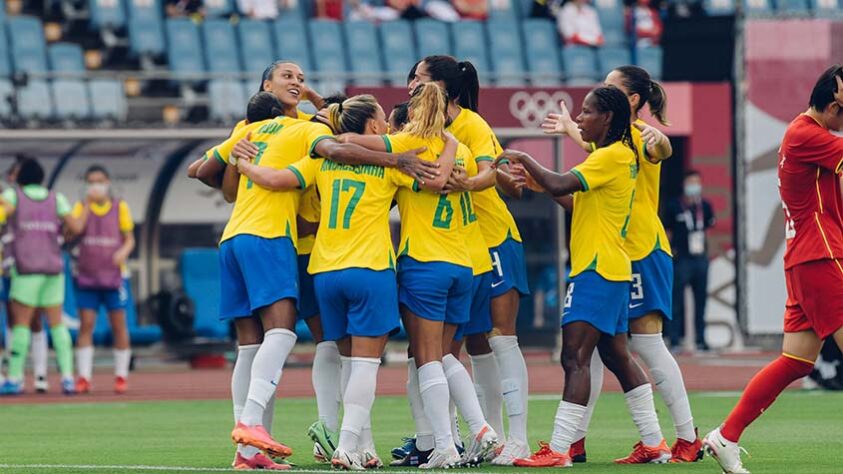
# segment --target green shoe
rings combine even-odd
[[[334,452],[336,448],[335,441],[338,441],[338,433],[329,431],[323,422],[321,420],[313,423],[308,430],[308,435],[314,442],[320,446],[322,455],[329,460],[333,457]]]

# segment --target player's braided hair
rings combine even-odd
[[[613,143],[619,141],[632,150],[638,164],[639,160],[639,154],[635,146],[632,138],[630,121],[631,111],[629,102],[625,94],[617,88],[609,86],[604,86],[592,90],[591,93],[596,100],[596,106],[598,111],[604,113],[612,113],[612,117],[606,139],[607,143]]]

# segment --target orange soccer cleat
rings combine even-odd
[[[288,447],[274,440],[262,425],[248,426],[242,423],[238,422],[231,434],[232,440],[236,443],[252,446],[261,450],[274,457],[286,458],[292,455],[292,450]]]
[[[632,453],[625,458],[617,459],[613,462],[617,464],[645,464],[649,463],[660,464],[669,462],[671,459],[671,452],[667,445],[664,438],[658,446],[646,446],[641,442],[636,443]]]
[[[128,383],[126,378],[117,376],[115,380],[114,389],[115,394],[123,394],[127,392],[128,388]]]
[[[91,390],[91,384],[89,380],[83,377],[78,377],[75,384],[75,390],[77,394],[88,394]]]
[[[276,463],[262,453],[258,453],[250,459],[243,456],[238,452],[233,463],[234,470],[257,470],[261,469],[266,470],[287,470],[291,469],[291,465]]]
[[[585,438],[583,438],[578,441],[574,442],[571,446],[568,453],[573,463],[585,463],[587,459],[585,447]]]
[[[564,453],[559,453],[551,449],[548,443],[544,442],[539,442],[539,450],[527,458],[514,459],[513,465],[517,467],[532,467],[536,468],[555,467],[565,468],[573,465],[572,461],[569,455]]]
[[[695,462],[700,461],[703,457],[704,454],[702,441],[699,439],[697,430],[695,429],[696,439],[692,442],[680,438],[679,437],[671,448],[672,457],[671,461],[672,463]]]

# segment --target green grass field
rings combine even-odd
[[[223,401],[169,401],[163,402],[33,405],[0,406],[0,473],[42,472],[163,472],[167,466],[188,468],[192,471],[227,468],[233,456],[233,447],[227,436],[232,426],[230,403]],[[754,457],[745,459],[745,465],[754,473],[843,473],[843,394],[812,392],[791,392],[782,396],[773,408],[748,431],[741,443]],[[635,429],[625,410],[622,395],[604,394],[598,404],[588,441],[589,463],[573,468],[578,472],[719,472],[716,462],[708,458],[694,465],[614,466],[610,460],[627,454],[636,440]],[[291,459],[302,470],[326,470],[325,466],[316,464],[310,456],[312,445],[303,433],[316,416],[315,402],[308,399],[280,400],[276,408],[275,430],[278,438],[292,447],[296,453]],[[413,430],[406,399],[398,397],[384,397],[377,400],[373,413],[373,425],[377,443],[385,461],[390,449]],[[692,406],[701,431],[710,429],[724,417],[735,401],[733,394],[697,394],[692,396]],[[558,400],[543,396],[530,402],[530,436],[532,442],[549,437]],[[658,404],[660,417],[669,442],[673,441],[673,431],[666,408]],[[484,466],[474,472],[499,472],[513,469]]]

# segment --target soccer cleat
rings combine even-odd
[[[746,452],[743,448],[739,447],[737,443],[725,439],[720,432],[720,428],[718,427],[707,435],[702,441],[706,452],[718,462],[724,474],[749,474],[749,471],[743,467],[741,460],[741,451]]]
[[[415,449],[416,441],[416,437],[406,437],[401,440],[405,443],[401,446],[392,449],[391,454],[394,460],[400,460],[404,458]]]
[[[467,450],[462,454],[463,458],[462,464],[472,466],[476,466],[483,462],[488,455],[495,449],[498,443],[498,436],[490,425],[486,424],[480,431],[480,432],[471,439]]]
[[[338,433],[329,431],[325,424],[321,420],[313,423],[308,429],[308,435],[315,443],[319,444],[323,454],[326,459],[332,459],[336,445],[334,441],[339,439]]]
[[[318,443],[314,443],[313,452],[314,461],[315,459],[319,463],[323,464],[330,463],[330,458],[326,456],[321,447]]]
[[[114,392],[117,394],[123,394],[127,392],[128,388],[128,383],[126,378],[117,376],[115,379],[114,388]]]
[[[261,450],[274,457],[286,458],[292,455],[292,450],[288,447],[274,440],[262,425],[248,426],[239,421],[231,433],[232,440],[236,443],[252,446]]]
[[[571,446],[568,453],[571,458],[573,463],[584,463],[587,461],[587,457],[585,447],[585,438],[583,438],[578,441],[574,442]]]
[[[446,449],[438,450],[434,449],[427,462],[428,463],[420,464],[419,469],[429,470],[432,469],[448,469],[456,467],[461,463],[461,457],[456,448],[452,446]]]
[[[83,377],[78,377],[75,384],[75,389],[77,393],[82,394],[88,394],[91,390],[91,384],[89,380]]]
[[[365,469],[360,461],[360,456],[355,453],[351,453],[341,449],[335,449],[331,461],[333,468],[337,469],[361,471]]]
[[[513,439],[509,439],[505,444],[503,450],[490,462],[494,465],[506,465],[511,466],[516,459],[521,459],[530,457],[531,454],[529,448],[526,443]]]
[[[406,456],[403,459],[395,460],[389,464],[393,467],[418,467],[423,464],[427,463],[429,458],[433,452],[433,450],[425,451],[420,451],[414,446],[413,450]]]
[[[672,463],[695,462],[700,461],[704,455],[702,443],[698,436],[697,428],[695,428],[695,439],[692,443],[684,439],[678,438],[671,448],[672,457],[671,461]]]
[[[633,451],[629,456],[615,460],[615,464],[662,464],[671,461],[671,452],[667,445],[664,438],[658,446],[646,446],[640,441],[634,445]]]
[[[76,389],[74,380],[70,377],[61,379],[61,383],[62,391],[64,395],[72,395],[76,394]]]
[[[49,388],[49,384],[45,376],[37,376],[34,382],[34,386],[36,393],[43,394],[47,393]]]
[[[564,468],[573,466],[571,458],[567,453],[559,453],[550,448],[549,444],[545,442],[539,442],[539,450],[528,457],[520,458],[515,459],[512,464],[517,467],[529,467],[536,468],[557,467]]]
[[[7,396],[20,395],[24,393],[23,386],[22,382],[18,382],[7,379],[0,388],[0,395]]]
[[[378,456],[376,452],[372,449],[364,449],[360,455],[360,459],[361,463],[365,469],[379,469],[384,467],[383,463]]]
[[[268,457],[260,452],[251,458],[246,458],[237,451],[233,465],[235,470],[287,470],[291,469],[291,466],[286,464],[280,464],[273,461]]]

